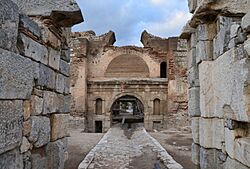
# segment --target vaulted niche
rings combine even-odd
[[[123,122],[143,122],[144,120],[144,107],[141,101],[137,98],[133,96],[127,95],[119,98],[114,102],[111,108],[113,123],[114,121]]]
[[[106,71],[105,74],[106,77],[149,77],[149,70],[148,66],[144,60],[140,57],[136,55],[132,55],[124,54],[116,57],[110,62]]]

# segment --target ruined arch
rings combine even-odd
[[[131,54],[123,54],[114,58],[109,64],[105,72],[105,76],[108,77],[149,77],[150,73],[149,68],[146,62],[139,56]]]
[[[123,118],[129,121],[134,121],[143,122],[144,120],[144,105],[142,101],[138,98],[132,95],[122,95],[114,100],[110,109],[111,114],[112,118],[112,121],[122,121]]]

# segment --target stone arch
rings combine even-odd
[[[123,54],[121,55],[120,55],[111,60],[105,72],[105,76],[108,77],[149,77],[150,75],[149,67],[142,57],[132,54]]]

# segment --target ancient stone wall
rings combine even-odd
[[[194,163],[204,169],[223,169],[221,168],[230,169],[238,168],[245,169],[250,168],[250,115],[249,110],[250,106],[249,102],[250,98],[249,91],[249,80],[250,66],[249,62],[250,50],[250,2],[246,0],[236,1],[231,0],[227,1],[222,1],[202,0],[204,1],[189,0],[189,5],[190,11],[194,14],[191,20],[184,29],[181,37],[188,39],[189,50],[188,61],[189,104],[189,114],[192,118],[192,130],[193,134],[192,159]]]
[[[70,59],[68,43],[71,30],[70,26],[83,21],[82,16],[77,4],[73,1],[57,1],[53,3],[49,1],[24,0],[20,1],[16,0],[1,0],[0,3],[0,102],[0,168],[9,169],[34,169],[38,168],[59,169],[64,169],[64,161],[67,157],[67,122],[70,109],[69,105],[70,101],[69,88],[69,63]]]

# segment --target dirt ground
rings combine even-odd
[[[165,130],[160,132],[156,131],[157,132],[149,132],[149,134],[157,140],[168,152],[172,157],[186,169],[194,169],[198,168],[191,162],[191,151],[192,137],[190,129],[188,127],[177,130],[173,129]],[[77,169],[78,166],[88,153],[100,140],[104,134],[96,133],[84,133],[79,130],[71,130],[69,140],[68,147],[69,157],[65,164],[65,169]],[[141,161],[139,157],[138,159],[134,161],[133,165],[138,165],[137,163]],[[144,158],[144,156],[142,160],[146,158]]]
[[[105,134],[99,133],[87,133],[81,132],[82,130],[80,129],[76,129],[78,130],[69,130],[70,136],[68,139],[68,159],[65,163],[65,169],[77,169],[78,167],[78,166],[88,153],[100,140],[103,136]]]
[[[157,140],[167,151],[174,159],[177,162],[181,164],[184,168],[185,169],[198,169],[197,166],[194,165],[191,160],[191,154],[192,136],[191,131],[188,126],[183,128],[178,129],[170,129],[158,132],[149,132],[149,134]]]

